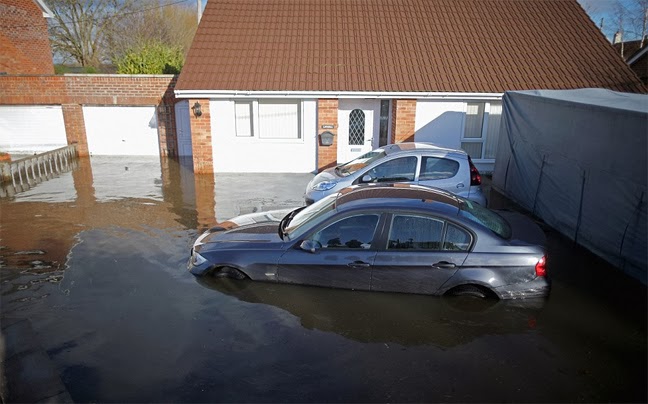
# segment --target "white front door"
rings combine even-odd
[[[178,151],[178,156],[192,156],[192,150],[191,133],[189,117],[189,110],[190,112],[188,101],[182,101],[175,104],[175,110],[176,128]]]
[[[377,148],[379,138],[378,134],[380,122],[380,100],[348,99],[349,100],[340,99],[338,109],[338,139],[337,162],[344,163],[372,150]]]

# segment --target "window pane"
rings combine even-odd
[[[490,103],[490,110],[488,118],[488,124],[484,154],[484,158],[489,159],[495,159],[499,137],[501,119],[502,105],[501,103]]]
[[[243,137],[250,137],[253,135],[252,130],[252,102],[235,102],[235,114],[236,136]]]
[[[324,248],[360,248],[367,249],[371,247],[371,243],[373,239],[376,227],[379,219],[379,215],[363,215],[359,216],[355,216],[343,219],[327,227],[313,236],[313,240],[320,242]]]
[[[379,141],[379,146],[383,146],[389,143],[388,135],[389,133],[389,120],[390,100],[381,100],[380,115]]]
[[[448,224],[446,232],[446,237],[443,246],[443,250],[458,251],[467,251],[470,246],[471,238],[469,234],[464,230],[454,225]]]
[[[258,108],[259,112],[258,122],[259,130],[259,137],[265,139],[300,139],[299,106],[299,101],[295,101],[289,100],[285,101],[273,100],[259,100]]]
[[[443,230],[443,222],[439,220],[416,216],[399,216],[394,217],[390,231],[388,249],[407,249],[440,250]]]
[[[458,171],[460,166],[459,162],[452,160],[443,158],[427,157],[423,157],[422,161],[421,172],[419,179],[421,181],[443,179],[454,177]]]
[[[406,157],[404,158],[400,158],[388,161],[370,170],[367,174],[372,177],[372,182],[386,182],[409,181],[414,181],[417,162],[417,157]]]
[[[465,125],[464,138],[482,138],[482,126],[485,103],[468,103],[467,107]]]
[[[462,142],[461,144],[461,148],[473,159],[481,159],[482,157],[482,143],[480,142]]]
[[[355,109],[350,113],[349,120],[349,145],[363,145],[365,137],[365,115],[363,111],[359,109]]]

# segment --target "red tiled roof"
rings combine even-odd
[[[598,87],[631,92],[646,91],[635,75],[618,55],[575,0],[209,0],[177,85],[176,90],[310,91],[431,92],[503,92],[508,90]]]

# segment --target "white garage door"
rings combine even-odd
[[[141,107],[85,106],[83,108],[89,152],[94,155],[159,155],[159,147],[157,127],[157,121],[155,115],[155,107],[151,106]]]
[[[43,152],[66,146],[67,144],[65,128],[61,106],[0,106],[0,150],[14,154],[30,154]]]

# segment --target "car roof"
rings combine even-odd
[[[335,202],[335,209],[339,210],[344,207],[352,208],[361,205],[364,207],[370,207],[377,206],[384,207],[389,206],[393,207],[416,208],[428,210],[433,209],[448,214],[456,214],[462,202],[456,195],[436,188],[432,188],[409,184],[396,183],[392,184],[365,184],[348,187],[339,192]]]
[[[382,147],[382,148],[387,156],[402,153],[423,152],[427,151],[449,153],[453,153],[461,155],[467,155],[467,153],[460,149],[456,149],[441,147],[430,143],[414,142],[404,142],[400,143],[390,144]]]

